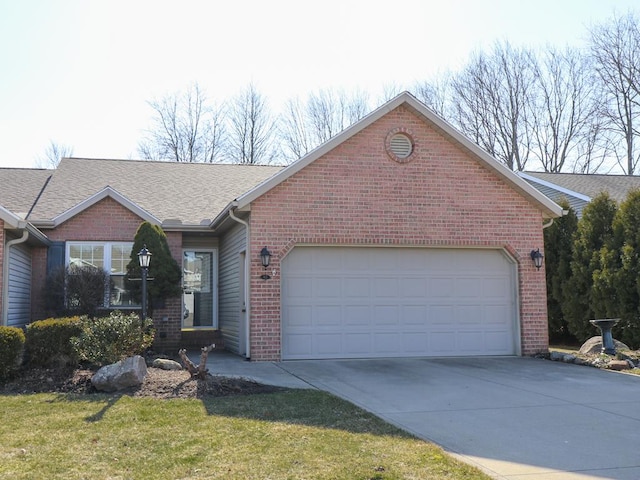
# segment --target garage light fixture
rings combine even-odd
[[[261,277],[261,279],[266,280],[270,279],[271,277],[266,273],[266,269],[269,267],[270,263],[270,259],[272,255],[269,251],[266,246],[261,250],[260,255],[261,263],[265,270],[265,272]]]
[[[533,261],[536,268],[539,269],[542,267],[544,255],[538,250],[540,249],[535,249],[537,250],[532,250],[530,254],[532,261]]]

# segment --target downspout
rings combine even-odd
[[[8,326],[8,306],[9,292],[8,293],[9,280],[10,249],[13,245],[24,243],[29,238],[29,232],[25,228],[20,238],[11,240],[6,242],[4,251],[3,266],[2,312],[2,326]]]
[[[246,358],[251,359],[250,344],[250,284],[250,267],[251,261],[249,253],[250,253],[250,228],[249,223],[235,216],[234,211],[236,207],[231,207],[228,212],[231,219],[245,226],[246,230],[246,250],[244,266],[245,269],[244,276],[245,285],[244,290],[245,298],[243,299],[245,306],[246,313],[245,318],[245,340]]]
[[[542,228],[543,230],[549,227],[554,223],[554,219],[552,218],[545,224],[543,224]]]

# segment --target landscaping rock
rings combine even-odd
[[[562,362],[567,363],[574,363],[577,358],[575,355],[567,354],[565,354],[562,358]]]
[[[594,336],[586,341],[581,347],[579,351],[580,355],[598,354],[602,352],[602,336]],[[619,341],[614,339],[616,351],[623,350],[630,350],[630,348],[625,344]]]
[[[555,361],[562,361],[565,354],[561,352],[553,351],[551,351],[549,356],[550,360]]]
[[[618,370],[616,371],[626,370],[630,368],[628,362],[625,360],[612,360],[608,363],[607,367],[612,370]]]
[[[164,370],[182,370],[183,368],[181,364],[175,361],[167,359],[157,358],[152,362],[152,367],[157,368]]]
[[[100,368],[92,378],[91,382],[96,389],[107,392],[113,392],[141,385],[147,373],[147,368],[144,359],[140,356],[134,356],[113,364]]]

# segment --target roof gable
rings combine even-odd
[[[248,208],[253,201],[349,139],[369,126],[390,112],[401,106],[407,107],[425,121],[433,125],[475,157],[483,166],[498,175],[502,180],[535,205],[543,212],[543,216],[549,218],[557,217],[562,215],[562,209],[555,203],[467,138],[451,125],[406,91],[372,112],[325,143],[265,181],[238,197],[234,205],[240,210]]]
[[[114,200],[144,220],[156,225],[160,225],[161,221],[121,194],[109,186],[105,188],[57,216],[53,220],[53,228],[61,224],[104,199],[108,197]]]

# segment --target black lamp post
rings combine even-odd
[[[141,268],[142,274],[142,301],[141,324],[144,329],[144,322],[147,316],[147,281],[148,269],[150,264],[151,254],[148,250],[145,243],[142,250],[138,253],[139,263]]]

